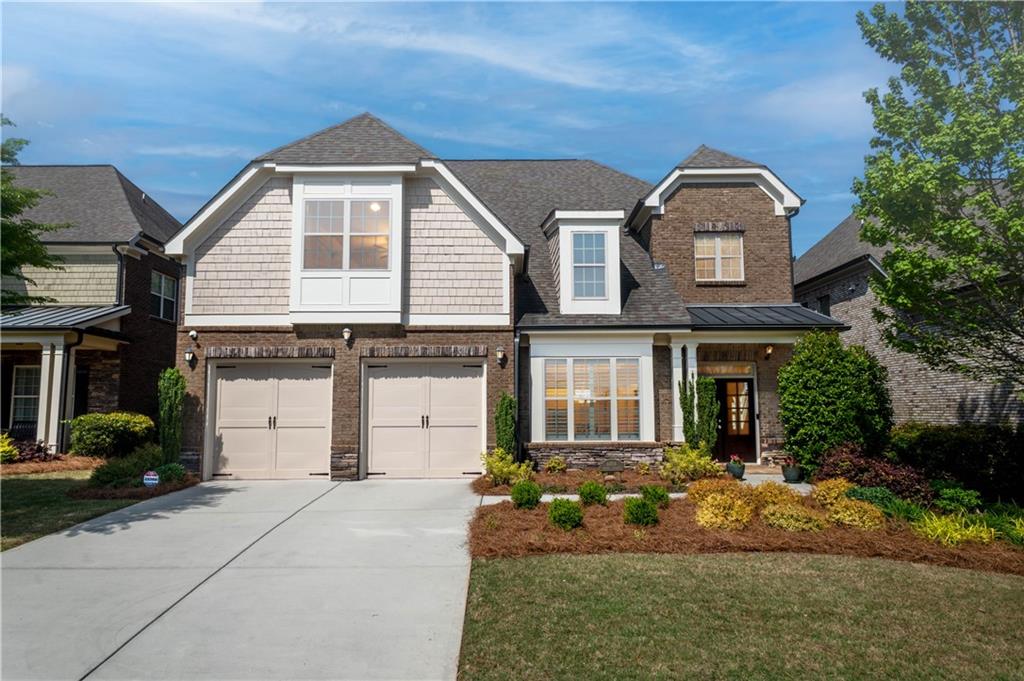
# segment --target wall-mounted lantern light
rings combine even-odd
[[[342,335],[344,342],[345,340],[346,345],[350,346],[353,332],[350,328],[347,327],[342,330]]]
[[[766,360],[770,359],[774,349],[773,345],[770,344],[765,346],[765,358]]]
[[[496,358],[500,366],[504,366],[507,358],[506,353],[504,346],[498,346],[495,351]]]
[[[190,368],[194,368],[196,358],[194,350],[191,346],[184,351],[184,359],[186,363]]]

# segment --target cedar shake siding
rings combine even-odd
[[[34,282],[34,284],[9,278],[4,279],[2,287],[30,295],[43,296],[54,299],[53,305],[110,305],[116,302],[118,275],[118,262],[113,250],[103,254],[63,254],[59,270],[26,266],[22,268],[22,273]],[[51,247],[53,252],[59,254],[60,247]]]
[[[227,218],[196,250],[192,308],[193,314],[287,314],[289,305],[291,232],[292,226],[291,178],[275,177],[270,179]]]
[[[503,314],[504,288],[509,285],[507,280],[508,258],[442,188],[429,178],[411,178],[404,181],[406,269],[404,287],[408,297],[405,311],[411,314]]]
[[[678,294],[689,304],[774,303],[793,303],[790,231],[789,219],[784,216],[775,216],[773,200],[754,184],[732,183],[709,183],[697,185],[683,185],[666,201],[664,215],[653,215],[641,239],[648,243],[652,261],[666,265],[669,276]],[[736,223],[743,229],[744,280],[739,282],[697,282],[695,277],[694,236],[696,226],[707,222]]]
[[[852,327],[840,335],[844,343],[864,346],[888,369],[891,398],[896,422],[919,421],[946,424],[965,422],[981,422],[998,423],[1024,421],[1024,405],[1008,387],[978,382],[961,375],[929,368],[910,354],[899,351],[885,344],[881,337],[881,329],[872,316],[872,309],[879,304],[868,284],[871,266],[864,262],[798,288],[798,301],[813,309],[817,309],[819,297],[829,295],[831,307],[831,315]]]

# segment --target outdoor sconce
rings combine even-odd
[[[350,328],[347,327],[342,330],[342,335],[343,339],[346,344],[346,346],[351,347],[352,331]]]
[[[500,366],[504,366],[507,358],[506,353],[504,346],[498,346],[496,349],[496,358]]]
[[[195,364],[195,353],[192,347],[189,347],[184,353],[184,359],[189,368],[194,368]]]
[[[765,358],[766,360],[770,359],[774,349],[773,345],[770,344],[765,346]]]

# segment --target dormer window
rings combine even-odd
[[[306,200],[304,205],[303,256],[303,270],[387,270],[389,265],[390,202],[386,200]]]
[[[695,271],[697,281],[744,281],[743,256],[743,235],[738,231],[728,233],[698,233],[694,235]]]
[[[595,299],[602,300],[607,298],[606,234],[602,232],[574,232],[572,236],[573,242],[573,297],[578,300],[585,299]]]

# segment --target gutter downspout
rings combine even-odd
[[[69,427],[63,423],[67,414],[66,410],[68,398],[69,378],[70,367],[75,349],[83,343],[84,339],[84,332],[80,329],[74,329],[77,335],[76,340],[70,343],[66,343],[64,347],[65,355],[62,371],[60,395],[59,398],[59,412],[61,420],[58,437],[58,451],[62,453],[66,451]]]
[[[521,431],[521,422],[520,415],[522,412],[522,405],[520,402],[519,383],[520,365],[520,332],[516,328],[514,332],[513,350],[514,374],[513,378],[514,386],[514,395],[517,407],[516,420],[516,436],[517,451],[514,458],[518,461],[522,460],[519,455],[523,448],[520,435]]]
[[[119,306],[121,305],[123,300],[124,274],[124,254],[119,250],[120,244],[116,244],[111,247],[118,261],[118,270],[115,297],[115,304]]]

